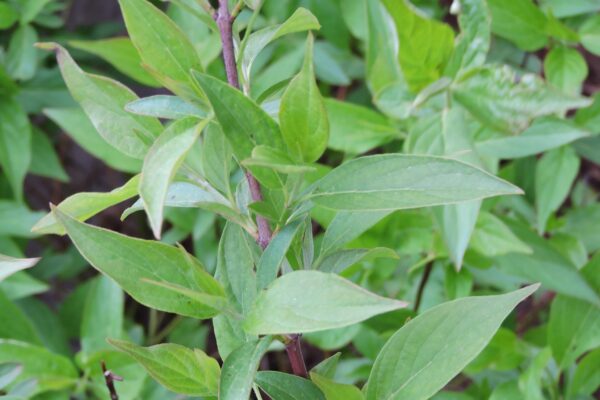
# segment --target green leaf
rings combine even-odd
[[[79,376],[77,371],[71,362],[67,357],[53,353],[44,348],[23,342],[6,339],[0,339],[0,364],[14,362],[18,362],[23,368],[22,372],[17,379],[17,382],[22,382],[29,379],[37,379],[37,388],[39,391],[48,390],[59,390],[74,385]]]
[[[547,79],[550,83],[565,93],[575,95],[579,93],[583,82],[588,74],[588,69],[586,61],[581,54],[577,50],[564,46],[560,46],[552,49],[547,55],[544,60],[544,72]]]
[[[38,258],[20,259],[7,256],[0,254],[0,281],[2,281],[8,277],[19,271],[27,269],[32,267],[38,263],[40,259]]]
[[[519,158],[533,155],[565,145],[590,135],[589,131],[574,124],[569,121],[560,119],[555,117],[545,117],[533,122],[535,123],[521,134],[516,136],[505,136],[491,139],[477,143],[476,148],[478,153],[483,156],[488,156],[496,158],[507,159]]]
[[[263,289],[276,279],[281,266],[291,245],[294,238],[304,225],[303,220],[297,220],[282,228],[271,240],[269,244],[263,253],[256,267],[257,283],[259,289]]]
[[[349,212],[343,211],[337,213],[327,228],[324,234],[323,240],[321,244],[321,255],[326,255],[343,246],[359,236],[385,217],[391,213],[391,211],[361,212]]]
[[[573,147],[565,146],[545,153],[537,163],[535,173],[535,199],[537,215],[537,227],[540,234],[544,232],[549,216],[561,206],[569,194],[570,190],[579,171],[580,164],[580,160]]]
[[[342,249],[325,256],[319,263],[317,267],[320,271],[340,274],[349,267],[360,262],[370,260],[377,258],[383,258],[398,259],[399,257],[395,251],[391,249],[383,247],[378,248],[360,249]]]
[[[470,244],[471,248],[483,255],[489,257],[493,257],[514,252],[518,253],[531,254],[532,250],[528,245],[517,237],[504,222],[490,213],[484,211],[480,212]]]
[[[0,318],[5,321],[10,321],[10,323],[5,323],[0,325],[0,338],[5,339],[13,339],[37,345],[42,345],[41,339],[36,331],[35,326],[25,313],[17,305],[10,301],[4,293],[0,290]],[[0,259],[0,264],[4,263],[1,257]]]
[[[165,86],[178,94],[186,93],[191,84],[190,74],[192,70],[202,70],[201,65],[197,52],[187,37],[173,21],[147,0],[119,0],[128,33],[143,62],[151,71],[153,76]]]
[[[255,381],[258,386],[274,400],[302,400],[306,399],[317,400],[325,400],[323,394],[315,384],[304,378],[297,376],[275,371],[259,371],[256,376]]]
[[[176,121],[162,133],[149,150],[144,160],[139,188],[139,192],[145,208],[155,237],[160,239],[163,220],[163,210],[169,187],[177,171],[183,162],[186,156],[196,141],[208,121],[206,120],[199,124],[197,119],[191,117]]]
[[[38,39],[37,31],[30,25],[20,25],[12,35],[6,56],[6,69],[10,76],[17,80],[24,81],[28,80],[34,77],[37,67],[37,50],[34,46]]]
[[[0,3],[0,30],[4,30],[10,28],[18,19],[18,15],[11,5],[7,3],[3,2],[4,3]]]
[[[79,102],[100,135],[112,146],[124,154],[134,158],[143,158],[151,142],[163,131],[162,126],[157,119],[129,114],[124,109],[126,105],[138,98],[132,91],[117,82],[107,78],[84,73],[74,61],[66,50],[57,44],[43,44],[44,48],[55,50],[57,54],[57,58],[64,80],[75,100]]]
[[[28,171],[37,175],[54,179],[63,182],[68,182],[69,178],[61,164],[58,156],[48,136],[38,128],[33,128],[32,131],[31,154],[31,163]]]
[[[587,19],[581,26],[579,30],[579,34],[581,39],[582,44],[587,50],[596,55],[600,55],[600,15],[594,15]],[[600,6],[595,6],[599,8],[600,10]]]
[[[44,214],[43,212],[31,211],[28,207],[23,204],[5,200],[0,200],[0,219],[2,222],[0,225],[0,236],[14,236],[27,238],[37,236],[30,231],[34,225]]]
[[[282,136],[293,155],[306,162],[313,162],[319,159],[327,147],[329,132],[329,124],[323,100],[314,75],[313,56],[313,36],[309,34],[307,42],[304,63],[301,71],[290,83],[281,100],[279,115]]]
[[[81,330],[81,347],[84,354],[89,355],[97,351],[111,349],[106,341],[108,337],[120,337],[123,329],[124,293],[116,283],[105,276],[100,275],[92,281],[86,297],[82,315]]]
[[[559,229],[562,232],[567,233],[576,237],[583,242],[588,252],[595,252],[600,249],[600,237],[595,234],[597,227],[600,222],[600,204],[595,203],[585,207],[570,209],[565,216],[565,225]]]
[[[283,276],[274,281],[266,290],[260,293],[244,324],[245,330],[250,333],[263,334],[305,333],[348,326],[382,313],[405,307],[408,303],[381,297],[369,292],[347,280],[336,275],[315,271],[294,271]]]
[[[129,38],[125,37],[114,38],[91,41],[70,41],[69,45],[77,49],[82,50],[100,57],[105,60],[125,75],[147,86],[154,87],[161,87],[156,81],[146,70],[142,68],[142,61],[138,52]]]
[[[368,108],[347,102],[338,101],[333,99],[326,99],[325,102],[330,127],[329,148],[351,154],[362,154],[393,140],[403,136],[393,122],[381,114]]]
[[[520,189],[485,172],[462,162],[436,157],[393,154],[361,157],[348,162],[335,169],[313,185],[310,200],[325,208],[350,211],[387,211],[455,203],[506,194],[521,194]]]
[[[378,400],[409,399],[413,400],[428,399],[440,390],[484,349],[503,321],[518,303],[535,291],[540,285],[533,285],[513,292],[502,295],[461,298],[432,308],[410,321],[392,336],[381,351],[375,362],[367,385],[366,400]]]
[[[253,64],[259,54],[268,44],[281,37],[288,34],[310,30],[316,30],[320,29],[320,25],[317,19],[311,12],[304,8],[300,7],[282,24],[265,28],[252,33],[249,37],[246,47],[242,55],[241,69],[244,82],[249,83]]]
[[[24,179],[30,164],[31,156],[31,130],[28,118],[21,106],[16,99],[10,97],[0,96],[0,165],[7,177],[15,197],[20,202],[23,196],[23,185]]]
[[[263,145],[259,145],[254,148],[252,152],[252,158],[241,161],[243,166],[252,167],[265,167],[284,174],[304,173],[309,172],[313,172],[317,169],[309,163],[299,163],[294,161],[287,152]]]
[[[439,79],[454,49],[454,32],[450,26],[435,20],[426,18],[420,14],[416,8],[406,1],[382,0],[394,22],[399,43],[398,59],[410,88],[415,93],[429,84]]]
[[[232,169],[232,149],[227,139],[221,130],[218,124],[211,122],[207,127],[203,136],[202,159],[202,168],[207,180],[216,188],[226,195],[229,199],[233,199],[230,180],[230,176]]]
[[[246,399],[250,396],[251,387],[253,382],[260,362],[264,354],[267,350],[272,340],[268,335],[266,337],[243,344],[228,355],[224,362],[219,385],[219,394],[218,398],[221,400],[235,400]]]
[[[44,110],[44,114],[50,118],[55,123],[79,145],[89,153],[101,160],[112,168],[121,171],[132,173],[137,173],[141,171],[142,161],[125,155],[117,151],[103,139],[85,113],[79,108],[53,108]]]
[[[329,378],[333,378],[337,369],[341,355],[341,352],[338,352],[333,355],[327,358],[312,368],[310,372],[317,374],[322,377]]]
[[[37,17],[47,4],[51,2],[51,0],[23,0],[21,6],[21,16],[20,20],[22,24],[25,24],[33,21]]]
[[[210,318],[218,314],[221,309],[214,309],[216,303],[224,307],[225,302],[223,289],[216,280],[205,271],[197,260],[183,250],[159,242],[137,239],[82,223],[56,209],[53,212],[58,221],[62,224],[75,245],[86,260],[99,271],[113,279],[129,294],[140,303],[159,310],[201,319]],[[205,296],[203,300],[193,299],[174,294],[172,289],[148,283],[149,281],[174,285]]]
[[[563,113],[570,109],[584,107],[590,104],[589,99],[570,96],[544,84],[540,78],[531,74],[526,74],[517,80],[514,71],[506,66],[502,67],[489,67],[483,68],[471,74],[455,86],[453,92],[454,99],[468,110],[473,116],[484,124],[496,129],[510,133],[518,133],[525,129],[534,118],[555,113]]]
[[[203,120],[207,116],[206,112],[194,104],[186,101],[176,96],[164,95],[156,95],[133,101],[125,106],[125,109],[131,113],[164,119],[170,119],[174,120],[187,117],[195,117]]]
[[[109,343],[132,357],[141,364],[148,373],[156,380],[168,389],[176,393],[192,396],[217,396],[220,371],[218,362],[199,349],[191,349],[175,344],[161,344],[149,347],[142,347],[125,341],[110,339]]]
[[[490,48],[491,36],[491,17],[486,0],[462,0],[456,3],[460,5],[458,20],[461,33],[456,39],[454,51],[446,67],[445,74],[452,76],[456,76],[460,71],[465,72],[473,68],[478,67],[484,64]]]
[[[581,14],[589,13],[600,10],[600,5],[594,0],[571,0],[567,1],[561,0],[544,0],[543,5],[550,10],[554,16],[561,18]]]
[[[110,192],[105,193],[83,192],[72,195],[60,203],[57,208],[61,211],[80,221],[84,221],[104,210],[110,207],[133,197],[137,194],[137,187],[141,177],[135,176],[124,185]],[[53,212],[49,212],[33,226],[32,231],[41,234],[57,234],[64,235],[66,231],[57,220]]]
[[[582,358],[577,365],[571,382],[568,388],[568,393],[572,396],[578,395],[591,396],[600,386],[600,371],[597,367],[600,363],[600,349],[592,351]]]
[[[264,144],[279,149],[286,149],[279,128],[273,119],[255,103],[238,90],[228,84],[208,75],[194,73],[195,78],[211,104],[216,117],[224,134],[232,145],[233,151],[238,160],[243,160],[250,158],[253,148],[257,145]]]
[[[347,384],[341,384],[313,372],[310,375],[312,381],[313,381],[323,393],[326,400],[362,400],[365,398],[363,394],[356,386]]]
[[[532,0],[487,0],[492,14],[492,29],[493,33],[503,38],[510,40],[523,50],[532,51],[542,48],[547,44],[548,39],[546,33],[546,29],[547,19],[541,10],[534,4]]]

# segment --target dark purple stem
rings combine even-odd
[[[124,379],[114,374],[111,371],[106,369],[105,361],[102,361],[101,364],[102,369],[105,380],[105,382],[109,392],[111,400],[119,400],[119,397],[117,393],[116,389],[114,385],[114,381],[121,381]]]
[[[219,7],[215,16],[216,22],[220,32],[223,51],[223,57],[228,83],[239,90],[239,82],[233,42],[232,27],[233,20],[229,12],[227,0],[219,0]],[[271,239],[271,230],[268,222],[264,217],[257,215],[256,220],[258,228],[258,236],[257,241],[263,250],[267,247]],[[249,186],[251,197],[254,202],[261,202],[263,199],[259,183],[251,173],[246,172],[246,176]]]
[[[308,374],[304,360],[302,352],[300,339],[300,335],[295,334],[289,336],[289,340],[286,344],[285,347],[292,370],[294,374],[301,377],[308,378]]]

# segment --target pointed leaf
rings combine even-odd
[[[7,256],[0,254],[0,281],[2,281],[11,275],[19,271],[27,269],[33,267],[41,259],[37,258],[21,259]]]
[[[23,182],[31,161],[31,128],[26,114],[16,99],[2,95],[0,98],[0,165],[7,178],[16,199],[19,201],[23,198]]]
[[[188,117],[195,117],[201,119],[206,118],[207,114],[199,107],[176,96],[164,95],[156,95],[136,100],[126,105],[125,109],[131,113],[164,119],[178,119]]]
[[[326,400],[322,393],[316,385],[307,379],[297,376],[274,371],[259,371],[256,376],[255,381],[258,386],[274,400]]]

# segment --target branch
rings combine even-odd
[[[418,312],[419,307],[422,299],[423,292],[430,275],[432,268],[433,264],[433,260],[425,265],[423,275],[418,288],[416,299],[414,305],[414,309],[415,313]]]
[[[106,385],[109,391],[111,400],[119,400],[119,397],[117,393],[116,389],[114,385],[114,381],[123,381],[123,378],[114,374],[109,370],[106,369],[105,361],[102,361],[101,363],[103,374],[105,379]]]

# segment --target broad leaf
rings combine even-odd
[[[21,259],[7,256],[0,254],[0,281],[2,281],[11,275],[19,271],[27,269],[33,267],[41,259],[37,258]]]
[[[219,400],[235,400],[246,399],[249,397],[252,385],[260,362],[271,342],[272,338],[267,336],[260,339],[254,340],[244,344],[237,348],[227,356],[223,365],[219,387]]]
[[[0,99],[0,165],[7,177],[15,197],[18,201],[22,200],[23,194],[23,182],[31,161],[31,129],[27,116],[19,103],[14,98],[2,96]]]
[[[584,107],[590,104],[589,100],[585,98],[566,95],[555,89],[546,85],[539,77],[529,74],[522,76],[518,81],[513,71],[507,67],[487,67],[479,70],[465,78],[454,87],[453,92],[454,99],[468,110],[472,115],[483,123],[493,128],[510,133],[519,133],[527,127],[531,120],[537,117],[551,114],[565,112],[570,109]]]
[[[128,37],[120,37],[93,41],[70,41],[69,46],[82,50],[100,57],[107,61],[122,73],[145,85],[153,87],[161,87],[156,81],[147,71],[142,68],[142,61],[138,52]]]
[[[544,154],[537,164],[535,172],[535,194],[537,217],[537,227],[540,234],[544,232],[549,216],[558,209],[567,197],[574,181],[579,171],[580,164],[580,160],[575,151],[571,147],[566,146],[551,151]]]
[[[128,33],[144,64],[152,71],[155,78],[172,91],[186,93],[191,84],[190,74],[192,70],[201,70],[201,64],[197,52],[186,36],[175,23],[149,1],[145,0],[119,0]]]
[[[407,303],[401,301],[380,297],[337,275],[315,271],[296,271],[284,275],[276,280],[264,291],[260,293],[244,324],[245,330],[252,333],[261,334],[304,333],[348,326],[367,319],[375,315],[405,307]]]
[[[313,61],[313,36],[309,34],[306,46],[306,52],[303,66],[301,71],[290,83],[281,100],[279,115],[282,136],[292,154],[302,161],[311,162],[318,160],[325,150],[327,146],[329,134],[329,123],[323,100],[315,79]]]
[[[315,384],[304,378],[297,376],[274,371],[259,371],[256,376],[255,381],[258,386],[274,400],[325,400],[323,394]]]
[[[514,252],[519,253],[532,254],[532,249],[526,243],[522,241],[498,218],[488,212],[482,211],[479,215],[470,244],[471,248],[488,257],[493,257]]]
[[[461,162],[437,157],[390,154],[358,158],[348,162],[335,169],[313,185],[309,198],[318,205],[335,210],[358,211],[387,211],[456,203],[469,200],[476,200],[499,195],[520,194],[520,189],[481,170]]]
[[[582,24],[579,30],[579,34],[581,38],[581,43],[587,50],[596,55],[600,55],[600,46],[599,42],[600,36],[600,15],[594,15]],[[596,5],[594,7],[600,10],[600,6]]]
[[[389,400],[410,398],[412,400],[428,399],[440,390],[470,362],[487,344],[511,311],[525,298],[534,292],[540,285],[533,285],[513,292],[502,295],[464,298],[442,304],[428,310],[409,322],[392,336],[381,351],[375,362],[367,385],[366,400]]]
[[[312,372],[310,373],[311,379],[323,393],[326,400],[364,400],[364,395],[355,385],[344,384],[338,383],[330,379],[323,377],[316,373]]]
[[[129,89],[117,82],[110,79],[94,75],[87,74],[81,70],[64,48],[55,44],[43,44],[44,48],[55,50],[57,54],[57,58],[64,80],[73,96],[80,104],[100,135],[111,145],[124,154],[134,158],[143,158],[150,144],[162,131],[162,126],[157,119],[129,114],[124,109],[127,104],[137,99],[136,95]]]
[[[155,142],[149,150],[144,160],[139,188],[139,192],[145,208],[155,237],[160,239],[163,220],[163,210],[169,187],[177,171],[183,162],[185,157],[196,141],[208,121],[206,120],[199,124],[196,118],[185,118],[175,122],[166,129]]]
[[[337,213],[325,231],[321,247],[321,254],[326,255],[350,242],[359,236],[392,212],[388,211],[364,212],[347,212],[343,211]]]
[[[137,194],[137,189],[139,181],[139,176],[135,176],[124,185],[110,192],[104,193],[84,192],[78,193],[69,197],[60,203],[57,208],[61,211],[80,221],[84,221],[104,210],[110,207],[133,197]],[[65,230],[57,220],[53,212],[49,212],[33,226],[32,231],[42,234],[56,234],[65,235]]]
[[[38,51],[34,46],[38,40],[38,36],[36,30],[30,25],[25,24],[18,27],[12,35],[6,56],[5,66],[8,73],[16,80],[25,81],[33,78],[36,72],[38,61],[37,62]]]
[[[197,260],[183,250],[159,242],[137,239],[82,223],[56,209],[52,212],[64,228],[82,255],[98,270],[113,279],[129,294],[140,303],[159,310],[201,319],[213,317],[227,307],[222,286],[205,271]],[[175,295],[176,291],[165,286],[172,285],[197,294],[195,298],[187,296]],[[152,284],[148,281],[159,283]]]
[[[531,51],[539,49],[543,47],[547,44],[548,38],[546,32],[546,18],[542,11],[536,6],[532,0],[488,0],[492,16],[492,31],[497,35],[511,41],[524,50]]]
[[[580,93],[582,83],[588,75],[588,69],[586,61],[583,57],[577,50],[564,46],[560,46],[551,50],[544,59],[544,72],[547,79],[550,83],[564,92],[573,95]]]
[[[141,364],[151,376],[168,389],[176,393],[192,396],[216,396],[218,391],[220,368],[217,361],[198,349],[191,349],[175,344],[161,344],[149,347],[143,347],[124,341],[112,339],[110,343],[123,352],[128,354]]]

